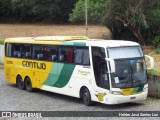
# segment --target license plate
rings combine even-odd
[[[136,99],[136,97],[130,97],[130,101],[135,101]]]

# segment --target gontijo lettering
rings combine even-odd
[[[45,70],[46,68],[46,64],[45,63],[41,63],[29,61],[22,61],[22,66],[25,67],[34,68],[41,69]]]

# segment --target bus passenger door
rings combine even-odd
[[[93,68],[96,84],[96,85],[100,88],[96,88],[96,90],[100,92],[102,90],[98,89],[101,88],[108,90],[110,89],[109,82],[109,76],[107,68],[107,63],[105,59],[106,55],[105,57],[105,49],[101,47],[92,47],[92,54]]]

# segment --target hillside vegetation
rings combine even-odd
[[[139,43],[143,46],[155,46],[153,47],[145,47],[149,49],[144,49],[144,52],[149,52],[155,59],[155,65],[157,70],[160,69],[159,65],[160,43],[160,0],[87,0],[88,4],[85,8],[86,0],[0,0],[0,23],[6,23],[4,24],[0,24],[0,40],[9,37],[37,36],[56,35],[85,35],[85,29],[84,25],[85,21],[85,11],[87,7],[88,14],[89,32],[89,38],[103,38],[107,39],[128,40],[134,41]],[[22,24],[16,24],[20,22]],[[56,24],[62,24],[60,25],[54,25]],[[104,27],[98,25],[100,25],[106,26]],[[44,25],[44,23],[47,24],[49,25]],[[77,25],[70,25],[75,24]],[[111,32],[110,34],[109,29]]]

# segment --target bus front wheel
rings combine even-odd
[[[91,102],[91,96],[89,90],[86,88],[84,88],[83,91],[83,100],[84,104],[88,106],[91,105],[92,100]]]
[[[31,81],[29,77],[28,76],[25,80],[25,86],[27,91],[32,92],[33,90]]]
[[[19,89],[24,90],[25,88],[25,87],[22,77],[19,75],[16,80],[16,83]]]

